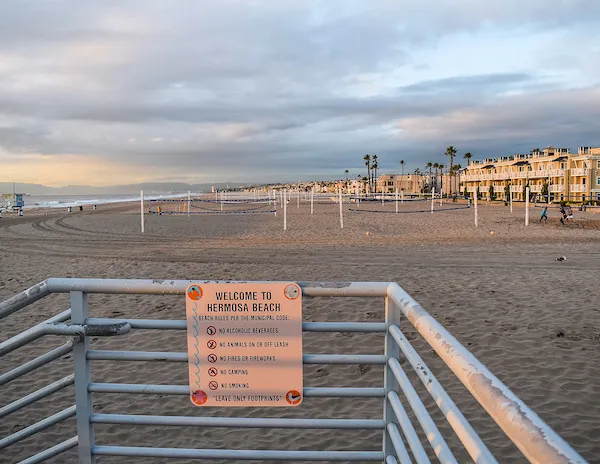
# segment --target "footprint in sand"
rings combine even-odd
[[[358,367],[358,369],[361,375],[364,375],[372,370],[371,366],[367,365],[359,364]]]

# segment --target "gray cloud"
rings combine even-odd
[[[453,144],[465,150],[492,156],[551,143],[557,145],[598,144],[598,88],[592,85],[576,90],[565,90],[563,81],[533,63],[523,63],[522,68],[471,76],[460,74],[460,62],[451,77],[431,78],[405,85],[394,83],[395,72],[422,68],[414,59],[419,50],[435,48],[451,35],[483,33],[489,28],[504,31],[547,28],[566,31],[600,26],[600,4],[594,0],[507,1],[497,5],[467,1],[426,0],[421,2],[373,1],[324,1],[286,2],[228,0],[209,2],[70,2],[0,2],[0,144],[14,156],[34,150],[47,154],[82,154],[163,167],[175,178],[212,176],[251,180],[337,175],[344,169],[361,170],[363,153],[378,153],[383,169],[396,169],[400,157],[416,167],[429,160],[441,159],[445,145]],[[583,66],[585,56],[574,61],[568,49],[557,50],[556,59]],[[547,49],[539,59],[551,70],[561,67]]]

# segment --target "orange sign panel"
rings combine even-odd
[[[302,316],[302,291],[296,283],[223,283],[191,284],[186,291],[186,309],[190,397],[193,404],[197,406],[229,407],[238,406],[298,406],[303,400]]]

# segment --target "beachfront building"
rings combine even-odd
[[[427,184],[426,176],[411,174],[406,174],[402,175],[398,174],[385,174],[379,176],[376,182],[377,186],[377,192],[389,193],[402,192],[409,194],[421,193],[423,186]]]
[[[600,201],[600,148],[586,147],[579,147],[577,153],[572,153],[566,148],[556,148],[551,146],[540,150],[534,150],[530,153],[473,161],[462,171],[460,178],[460,191],[471,196],[478,191],[480,198],[494,200],[509,200],[511,191],[514,200],[521,201],[525,199],[526,186],[529,186],[531,196],[540,196],[547,201],[549,194],[551,201],[562,201],[583,202],[591,200]]]

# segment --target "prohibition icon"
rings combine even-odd
[[[217,342],[214,340],[209,340],[207,343],[207,347],[210,349],[215,349],[217,346]]]
[[[214,354],[209,354],[207,358],[210,363],[215,363],[217,360],[217,356]]]
[[[287,392],[286,397],[285,397],[287,402],[292,405],[296,405],[299,404],[302,398],[301,394],[296,390],[291,390]]]
[[[296,299],[300,295],[300,291],[298,287],[295,285],[291,284],[287,286],[286,286],[284,290],[284,294],[287,299],[292,300]]]
[[[210,335],[214,335],[216,332],[216,328],[213,326],[209,326],[207,329],[207,334]]]
[[[212,367],[208,369],[208,374],[213,377],[217,375],[218,372],[216,368]]]
[[[214,391],[218,389],[218,385],[216,381],[211,381],[209,384],[209,388]]]
[[[198,391],[194,391],[190,397],[191,400],[193,404],[198,405],[202,405],[206,402],[208,398],[205,392],[201,390],[196,390]]]

